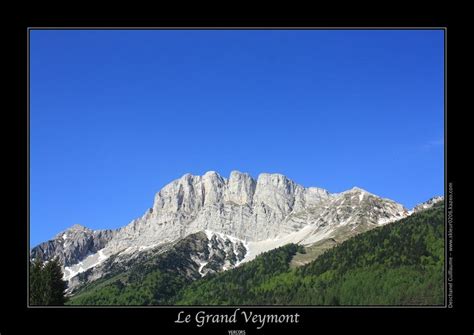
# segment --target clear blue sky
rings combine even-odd
[[[213,169],[225,177],[233,170],[247,172],[256,178],[261,172],[282,173],[302,185],[322,187],[334,193],[358,186],[378,195],[396,200],[409,208],[435,195],[443,195],[443,129],[444,31],[238,31],[57,31],[35,30],[30,32],[30,135],[30,172],[31,246],[51,238],[57,233],[76,223],[95,229],[120,227],[143,214],[152,204],[154,195],[166,184],[188,172],[199,175]]]

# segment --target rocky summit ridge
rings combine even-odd
[[[172,244],[177,241],[197,232],[206,232],[208,240],[212,241],[212,234],[220,236],[212,250],[221,245],[226,250],[238,250],[238,262],[222,263],[223,270],[256,256],[259,252],[268,250],[284,242],[294,242],[310,246],[319,241],[336,236],[348,236],[409,216],[409,211],[394,201],[382,198],[356,187],[342,193],[332,194],[325,189],[314,187],[303,187],[281,174],[261,173],[256,180],[246,173],[231,171],[229,178],[224,178],[214,171],[210,171],[201,176],[186,174],[163,187],[155,196],[153,204],[143,215],[118,230],[100,230],[94,231],[77,224],[56,235],[52,240],[42,243],[31,250],[31,258],[39,257],[45,260],[58,256],[64,267],[65,278],[72,282],[73,278],[86,271],[95,272],[95,279],[104,274],[96,272],[106,260],[132,257],[138,253]],[[200,266],[209,261],[201,256],[193,257]],[[199,274],[206,274],[201,267]]]

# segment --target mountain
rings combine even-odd
[[[77,224],[64,231],[57,234],[55,238],[49,241],[40,244],[31,250],[31,259],[39,258],[47,260],[57,257],[62,264],[67,267],[76,264],[83,259],[90,255],[95,253],[104,248],[107,243],[112,239],[116,232],[112,230],[101,230],[93,231],[81,225]]]
[[[421,211],[431,208],[437,204],[438,204],[443,201],[444,201],[444,197],[440,196],[436,196],[429,199],[428,201],[421,203],[414,207],[413,212],[416,212],[414,213]]]
[[[418,212],[411,216],[360,234],[323,253],[319,258],[296,268],[292,267],[293,260],[307,251],[307,247],[291,243],[264,253],[230,271],[215,271],[203,277],[192,258],[197,253],[205,254],[206,234],[200,233],[190,235],[178,242],[166,252],[154,258],[149,257],[137,261],[129,271],[119,272],[85,286],[72,297],[69,304],[76,305],[154,305],[158,304],[189,305],[442,305],[444,297],[444,204],[438,201],[431,208]]]
[[[228,272],[216,274],[191,283],[182,290],[176,293],[174,303],[180,305],[375,305],[442,305],[444,301],[444,208],[443,202],[436,202],[431,208],[395,222],[358,235],[327,251],[317,259],[306,265],[292,270],[290,260],[303,251],[294,244],[290,244],[257,257],[254,261]]]
[[[75,297],[80,296],[81,300],[74,300],[86,304],[164,304],[175,292],[194,281],[209,274],[213,274],[233,267],[243,260],[245,248],[241,242],[221,234],[215,234],[208,232],[197,232],[177,241],[165,244],[149,250],[132,254],[112,256],[97,267],[90,268],[72,279],[82,281],[82,286],[75,293]],[[106,275],[96,279],[98,273],[106,273]]]
[[[76,225],[59,234],[53,239],[31,249],[31,258],[40,257],[45,260],[58,256],[64,267],[65,279],[69,280],[69,288],[71,292],[82,285],[107,276],[115,268],[119,268],[142,253],[146,255],[150,252],[155,255],[168,251],[167,247],[195,233],[204,232],[229,240],[221,246],[224,251],[230,242],[239,251],[238,262],[221,263],[218,270],[222,271],[251,260],[261,253],[289,243],[297,243],[310,248],[306,258],[299,261],[304,264],[314,259],[325,250],[355,235],[408,216],[409,212],[401,205],[391,200],[382,198],[356,187],[334,195],[323,189],[312,187],[306,188],[293,182],[284,175],[261,173],[256,180],[246,173],[233,171],[227,180],[211,170],[202,176],[187,174],[165,186],[156,194],[152,207],[141,216],[120,229],[95,231]],[[197,257],[194,262],[198,267],[209,260]],[[201,270],[206,274],[206,265]]]

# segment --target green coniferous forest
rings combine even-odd
[[[69,303],[81,305],[138,304],[215,305],[442,305],[444,301],[444,205],[440,203],[430,209],[419,212],[407,218],[358,235],[327,251],[309,264],[296,268],[290,268],[290,261],[296,253],[304,253],[304,247],[290,244],[263,254],[235,269],[205,277],[194,281],[187,279],[180,273],[163,267],[152,268],[132,274],[111,277],[91,285],[72,297]]]

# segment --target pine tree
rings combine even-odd
[[[45,305],[64,305],[66,300],[64,294],[67,287],[67,283],[62,280],[63,275],[60,264],[57,259],[53,259],[47,263],[44,267],[45,293]]]
[[[45,290],[44,290],[43,267],[44,265],[40,258],[36,258],[33,262],[30,262],[30,293],[29,297],[31,305],[44,305],[44,294]]]
[[[54,259],[45,264],[39,259],[37,259],[32,263],[30,263],[30,305],[63,305],[66,301],[64,294],[67,287],[67,283],[61,279],[63,276],[61,267],[57,259]]]

